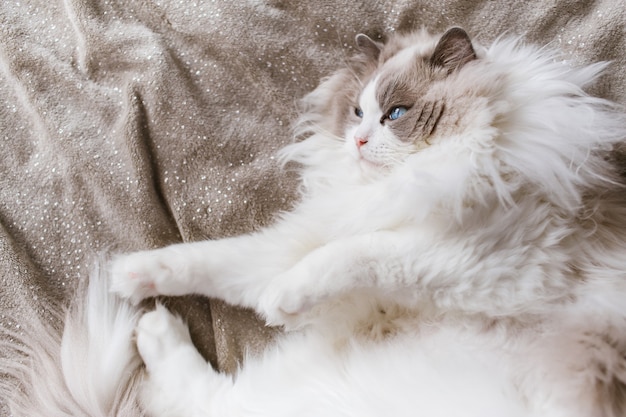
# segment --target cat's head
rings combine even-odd
[[[313,176],[325,183],[330,179],[344,178],[348,181],[366,181],[383,176],[404,163],[408,157],[419,153],[453,134],[465,133],[481,107],[476,105],[485,95],[479,90],[492,82],[473,82],[467,72],[476,74],[476,63],[480,60],[469,36],[463,29],[453,28],[441,35],[432,35],[424,30],[405,34],[394,34],[383,42],[378,42],[363,34],[356,35],[356,54],[344,62],[345,66],[323,80],[318,87],[301,99],[300,116],[295,127],[296,138],[306,138],[280,150],[282,162],[294,161],[311,168],[306,173],[306,182],[311,185]]]
[[[403,160],[406,156],[427,146],[434,140],[437,134],[449,130],[451,124],[458,124],[459,116],[456,108],[448,105],[444,87],[449,77],[455,77],[462,68],[478,58],[466,32],[458,27],[448,30],[436,43],[425,41],[417,42],[411,38],[397,38],[386,44],[381,44],[362,34],[357,36],[356,41],[361,53],[361,73],[352,89],[348,88],[344,97],[343,110],[344,116],[337,122],[336,133],[345,137],[345,147],[354,157],[365,164],[383,168],[392,166]]]
[[[305,98],[303,115],[299,124],[302,133],[322,133],[337,140],[362,169],[369,171],[386,171],[402,162],[409,156],[429,147],[444,138],[465,133],[475,125],[474,121],[485,119],[481,115],[497,93],[497,79],[481,76],[481,49],[476,49],[466,31],[453,27],[442,35],[434,36],[422,31],[406,34],[393,35],[384,43],[375,41],[363,34],[356,36],[357,53],[349,62],[347,67],[339,70]]]

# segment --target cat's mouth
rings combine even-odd
[[[355,146],[348,146],[348,153],[362,171],[379,171],[388,166],[381,161],[371,157],[371,155],[368,156],[364,150],[359,148]]]
[[[367,158],[360,152],[358,152],[357,161],[357,162],[359,166],[362,170],[380,170],[382,169],[386,166],[380,162],[373,161]]]

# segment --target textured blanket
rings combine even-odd
[[[479,42],[488,43],[500,34],[519,35],[531,42],[549,44],[562,50],[564,60],[582,64],[607,59],[614,63],[592,92],[626,105],[626,6],[615,0],[581,1],[469,1],[439,0],[370,2],[366,1],[198,0],[4,0],[0,5],[0,327],[19,333],[35,316],[54,321],[55,312],[67,304],[78,281],[87,278],[91,266],[102,254],[159,247],[175,242],[217,238],[249,232],[269,223],[277,211],[289,208],[296,196],[294,175],[280,170],[272,155],[291,140],[290,125],[298,115],[296,101],[352,54],[354,36],[361,31],[377,39],[392,31],[404,31],[424,27],[436,33],[452,26],[462,26]],[[188,297],[170,300],[171,306],[190,321],[194,339],[214,366],[232,372],[246,353],[259,351],[274,334],[254,314],[213,300]],[[0,416],[8,413],[0,398]]]

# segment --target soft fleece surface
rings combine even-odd
[[[287,209],[295,197],[294,175],[279,170],[272,154],[291,139],[290,125],[297,115],[295,102],[352,53],[354,35],[362,31],[374,37],[424,26],[435,33],[456,25],[464,27],[478,41],[489,42],[502,33],[525,36],[527,40],[562,48],[564,59],[582,63],[608,59],[615,62],[593,92],[626,105],[626,38],[624,34],[626,7],[619,1],[465,1],[438,0],[373,2],[349,0],[328,1],[112,0],[2,0],[0,12],[0,326],[19,331],[36,315],[48,318],[52,307],[66,304],[78,280],[83,279],[100,254],[159,247],[170,243],[220,237],[249,232],[268,223],[278,210]],[[197,297],[173,300],[173,307],[190,320],[197,344],[217,368],[232,372],[247,350],[258,351],[273,334],[252,313]],[[0,404],[0,415],[9,414]]]

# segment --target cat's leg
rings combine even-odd
[[[137,344],[138,350],[146,366],[146,375],[142,383],[141,402],[151,416],[162,417],[213,416],[222,415],[219,410],[221,406],[220,394],[232,389],[233,381],[229,376],[215,372],[194,347],[190,338],[188,329],[181,320],[170,313],[162,306],[157,306],[157,309],[142,316],[137,327]]]
[[[294,317],[327,300],[355,290],[373,289],[378,296],[390,296],[394,301],[410,306],[425,300],[447,307],[499,315],[517,311],[535,300],[537,290],[541,288],[547,275],[540,265],[529,262],[517,255],[519,248],[481,249],[460,240],[433,243],[430,237],[420,235],[420,230],[408,229],[404,230],[374,232],[333,241],[309,253],[291,268],[274,279],[263,294],[256,309],[264,315],[270,323],[290,322]],[[515,283],[519,278],[528,284],[520,289]]]
[[[230,303],[252,308],[266,317],[270,323],[283,324],[298,314],[326,300],[356,289],[375,289],[377,294],[392,296],[395,301],[411,305],[426,298],[439,306],[497,315],[514,313],[535,300],[537,291],[543,291],[545,298],[563,296],[558,286],[567,284],[558,275],[558,271],[548,270],[550,263],[543,264],[536,263],[547,256],[534,246],[492,247],[472,245],[463,239],[434,242],[431,237],[414,228],[373,232],[335,240],[323,245],[309,239],[310,229],[287,227],[264,230],[256,234],[220,240],[176,245],[153,251],[141,252],[120,257],[113,263],[113,290],[125,297],[137,300],[154,295],[178,295],[194,293],[222,299]],[[294,230],[302,230],[300,237],[294,234]],[[515,282],[526,282],[520,288]],[[550,286],[545,283],[549,276]]]
[[[413,256],[409,256],[419,239],[399,232],[381,231],[333,241],[309,253],[290,269],[277,276],[266,288],[259,300],[256,310],[263,314],[271,325],[299,322],[298,315],[327,300],[355,290],[378,287],[377,293],[397,292],[415,285],[415,280],[412,276]]]
[[[220,298],[232,304],[255,307],[259,297],[272,278],[290,268],[307,250],[310,240],[306,235],[302,237],[294,236],[296,228],[289,228],[289,225],[278,225],[254,234],[224,239],[172,245],[161,249],[133,253],[116,257],[111,264],[112,287],[113,291],[135,302],[148,297],[159,295],[171,295],[200,294],[210,297]]]

